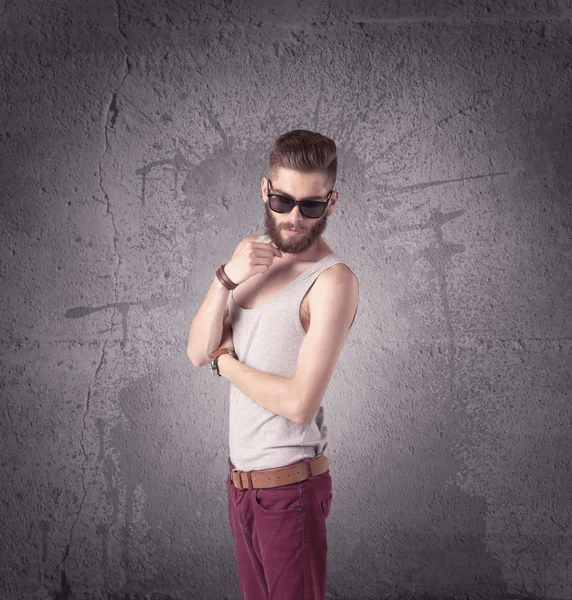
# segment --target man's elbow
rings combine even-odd
[[[310,420],[304,416],[297,416],[295,421],[294,422],[298,425],[303,425]]]
[[[197,360],[197,358],[192,355],[187,351],[187,355],[194,367],[199,368],[207,364],[208,360],[206,363],[204,360]]]
[[[315,415],[308,415],[304,413],[305,414],[299,415],[296,419],[296,424],[301,425],[303,425],[309,422],[313,419]]]
[[[307,423],[313,419],[317,411],[312,413],[310,406],[315,404],[307,401],[307,399],[303,399],[299,404],[298,410],[295,416],[294,422],[299,425],[302,425]]]

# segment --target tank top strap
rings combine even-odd
[[[315,263],[315,264],[303,271],[298,280],[297,279],[295,288],[302,289],[307,289],[321,273],[338,263],[343,263],[342,258],[334,252],[332,252]]]

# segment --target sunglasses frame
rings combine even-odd
[[[315,200],[304,200],[298,201],[291,197],[281,194],[270,192],[267,195],[269,208],[278,214],[288,214],[293,210],[295,206],[299,206],[300,213],[304,218],[315,219],[322,217],[332,196],[333,188],[327,195],[325,201]],[[293,202],[292,206],[289,211],[280,212],[272,208],[270,199],[272,197],[276,197],[288,200]],[[304,214],[303,209],[308,203],[315,203],[323,205],[324,207],[321,214],[315,217]],[[270,179],[268,179],[269,187],[273,187]]]

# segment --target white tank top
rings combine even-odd
[[[323,271],[342,261],[336,253],[331,253],[305,270],[262,306],[251,309],[245,309],[236,304],[231,291],[228,297],[228,307],[233,333],[233,342],[239,361],[254,369],[285,377],[294,377],[301,344],[306,334],[300,322],[299,314],[301,301],[308,290]],[[324,423],[324,410],[322,405],[313,419],[303,424],[297,424],[260,406],[249,398],[231,382],[230,387],[229,420],[229,456],[236,468],[243,471],[264,469],[287,465],[307,457],[312,458],[326,450],[328,443],[328,430]],[[255,241],[269,242],[270,238],[264,234]]]

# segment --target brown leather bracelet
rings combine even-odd
[[[230,285],[234,287],[238,286],[229,278],[224,269],[226,265],[226,263],[219,267],[220,273],[224,280]]]
[[[233,283],[226,274],[224,270],[225,264],[221,265],[216,272],[216,276],[221,284],[230,291],[236,288],[238,284]]]

